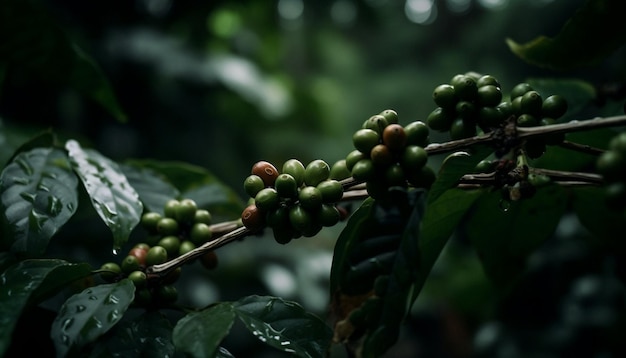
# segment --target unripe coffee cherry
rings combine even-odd
[[[300,205],[296,205],[289,209],[289,217],[292,227],[297,230],[301,232],[305,231],[311,227],[313,223],[313,218],[311,214]]]
[[[481,106],[491,106],[489,107],[497,106],[501,102],[502,98],[502,93],[499,87],[497,87],[494,85],[485,85],[478,88],[477,93],[477,103]]]
[[[282,206],[268,213],[266,217],[266,221],[267,225],[273,228],[281,227],[286,226],[290,226],[289,217],[289,210],[288,206]]]
[[[184,255],[193,250],[197,247],[196,246],[192,241],[188,240],[183,240],[180,244],[179,249],[178,256]]]
[[[441,84],[434,89],[432,95],[434,101],[436,105],[440,107],[447,108],[453,108],[459,100],[455,93],[454,87],[449,84]]]
[[[100,275],[104,280],[108,282],[112,282],[119,277],[122,272],[121,268],[117,263],[113,262],[108,262],[103,264],[100,268],[100,269],[105,271],[106,272],[101,272]]]
[[[347,166],[347,162],[346,159],[340,159],[335,162],[331,167],[330,174],[329,172],[329,177],[330,179],[341,180],[351,177],[351,173]]]
[[[210,226],[204,223],[197,223],[192,226],[189,235],[190,241],[194,244],[199,246],[209,241],[212,237],[212,232]]]
[[[363,153],[369,153],[374,146],[380,143],[381,137],[376,131],[369,129],[361,129],[356,131],[353,135],[353,144],[355,148]]]
[[[279,197],[276,189],[272,187],[268,187],[260,190],[255,197],[255,204],[259,210],[264,211],[262,212],[267,212],[274,209],[278,207],[279,203]]]
[[[551,95],[544,99],[542,105],[541,112],[542,116],[557,119],[564,115],[567,111],[568,106],[567,102],[565,98],[559,95]]]
[[[392,109],[387,109],[380,112],[380,114],[385,118],[388,124],[393,124],[398,123],[399,119],[398,115],[396,111]]]
[[[426,120],[428,127],[434,130],[441,132],[448,131],[455,117],[454,111],[445,109],[441,107],[437,107],[429,114]]]
[[[401,163],[403,168],[406,172],[414,172],[425,166],[427,162],[428,155],[424,148],[417,146],[407,146],[405,149],[401,159]]]
[[[145,287],[147,284],[147,276],[143,271],[137,270],[132,272],[128,275],[128,278],[132,281],[135,286],[135,287],[140,288]]]
[[[264,216],[255,204],[251,204],[246,207],[243,211],[241,217],[242,222],[245,227],[251,230],[258,230],[264,227],[265,223],[265,219]]]
[[[384,116],[380,115],[374,115],[369,118],[363,123],[362,128],[365,129],[369,129],[373,130],[379,134],[380,135],[381,135],[385,127],[389,124],[387,120]]]
[[[252,174],[245,178],[243,185],[245,191],[253,199],[259,191],[266,187],[266,186],[263,180],[259,175]]]
[[[382,137],[383,143],[392,151],[399,151],[405,147],[407,141],[407,137],[404,129],[401,125],[397,124],[390,124],[384,129]]]
[[[343,195],[343,188],[340,182],[336,180],[332,179],[328,179],[319,183],[317,186],[322,198],[322,202],[327,203],[333,203],[337,202],[342,199]]]
[[[196,212],[198,208],[196,202],[192,199],[188,198],[181,200],[178,206],[175,211],[175,219],[180,223],[189,223],[193,222]]]
[[[157,232],[156,226],[157,226],[158,221],[162,218],[161,214],[160,214],[156,212],[147,212],[142,215],[141,220],[142,227],[149,233],[152,234],[156,234]]]
[[[160,264],[166,262],[168,257],[168,253],[166,249],[164,247],[160,246],[156,245],[158,246],[154,246],[149,249],[146,258],[146,265],[149,266]]]
[[[429,129],[425,122],[419,121],[414,121],[404,126],[404,130],[407,138],[406,143],[408,145],[416,145],[424,147],[429,144]]]
[[[330,204],[323,204],[320,208],[317,214],[317,219],[321,225],[325,227],[329,227],[333,226],[338,223],[340,218],[340,214],[338,210],[334,205]]]
[[[400,164],[396,163],[387,168],[385,172],[385,182],[390,186],[399,186],[406,187],[406,179],[404,170]]]
[[[488,85],[492,85],[496,87],[501,88],[501,86],[497,78],[491,75],[486,74],[486,75],[481,76],[477,81],[477,87],[482,87]]]
[[[356,163],[353,167],[351,172],[354,179],[360,181],[365,181],[371,179],[375,175],[376,171],[374,165],[370,159],[362,159]]]
[[[176,214],[177,208],[180,204],[180,201],[175,199],[170,199],[165,203],[164,208],[164,216],[170,218],[176,218]]]
[[[522,95],[521,104],[521,112],[537,116],[541,115],[542,107],[543,100],[539,92],[535,91],[529,91]]]
[[[322,195],[319,189],[313,186],[304,186],[299,192],[298,196],[300,205],[305,209],[313,211],[319,209],[322,203]]]
[[[351,172],[355,164],[362,159],[366,159],[368,157],[364,153],[356,149],[352,151],[346,156],[345,162],[346,160],[346,168]]]
[[[257,176],[261,177],[266,187],[274,185],[275,180],[278,175],[278,171],[274,165],[266,161],[258,161],[252,166],[251,174],[257,175]]]
[[[164,303],[170,304],[176,302],[178,298],[178,291],[175,286],[169,285],[162,285],[158,286],[155,292],[154,299],[158,300],[159,302]]]
[[[305,185],[310,186],[315,186],[324,180],[328,179],[330,172],[330,167],[324,160],[319,159],[311,161],[305,168],[304,181]]]
[[[174,235],[178,233],[179,227],[178,222],[174,219],[170,217],[165,217],[161,219],[160,219],[157,224],[157,231],[159,235],[163,236]]]
[[[476,124],[470,121],[460,118],[455,120],[452,125],[450,129],[450,138],[453,140],[458,140],[472,137],[476,135]]]
[[[282,173],[276,178],[275,185],[275,189],[279,197],[284,198],[296,198],[298,194],[298,189],[299,187],[295,178],[291,174]]]
[[[180,245],[180,239],[176,236],[175,236],[169,235],[171,236],[166,236],[161,239],[156,246],[160,246],[166,249],[168,258],[172,258],[176,257],[179,251]]]
[[[304,182],[305,166],[301,161],[292,158],[286,161],[283,165],[282,169],[282,173],[288,174],[292,176],[296,181],[298,187],[302,186]]]
[[[139,261],[137,257],[132,255],[127,255],[122,261],[120,266],[122,271],[123,272],[127,274],[134,271],[142,269]]]
[[[455,76],[450,84],[454,87],[455,95],[461,100],[473,101],[476,97],[478,87],[475,80],[470,76],[462,75],[460,76]]]
[[[510,97],[511,103],[515,98],[523,96],[526,93],[533,90],[532,86],[528,83],[522,82],[523,83],[519,83],[512,88],[510,95]]]
[[[200,209],[195,212],[193,223],[203,223],[209,225],[212,223],[212,217],[211,213],[207,210],[203,209]]]

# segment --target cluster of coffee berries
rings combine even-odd
[[[515,118],[516,125],[520,127],[529,127],[553,124],[566,113],[568,106],[564,97],[554,94],[545,98],[528,83],[524,82],[516,84],[511,90],[509,99],[504,99],[501,86],[497,78],[491,75],[482,75],[472,72],[457,74],[446,84],[442,84],[436,87],[433,92],[433,100],[438,107],[429,114],[426,121],[430,128],[442,132],[449,131],[451,139],[456,140],[471,137],[477,135],[479,131],[488,132],[500,126],[509,118]],[[527,154],[532,158],[538,158],[545,150],[546,144],[557,144],[563,141],[563,135],[559,134],[531,140],[524,144]]]
[[[251,173],[244,181],[244,190],[250,197],[250,204],[243,210],[241,218],[243,225],[252,230],[258,230],[267,227],[271,228],[275,239],[279,243],[284,244],[295,238],[312,236],[318,233],[322,228],[335,225],[340,219],[340,213],[336,206],[343,196],[343,186],[338,180],[330,178],[331,167],[321,159],[313,160],[305,166],[302,162],[296,159],[289,159],[284,163],[280,173],[274,165],[266,161],[259,161],[252,166]]]
[[[611,139],[609,143],[608,149],[599,156],[596,163],[597,170],[603,177],[605,184],[605,197],[607,206],[612,209],[620,211],[626,209],[626,132],[622,132]]]
[[[130,279],[136,286],[135,303],[142,305],[147,305],[159,303],[173,303],[177,298],[177,290],[173,284],[177,281],[182,271],[180,266],[163,277],[156,280],[149,279],[146,273],[146,267],[160,264],[184,254],[209,241],[213,235],[210,226],[212,218],[210,212],[204,209],[199,209],[195,201],[191,199],[170,199],[164,206],[163,215],[157,212],[147,212],[142,215],[140,223],[148,234],[146,241],[133,246],[119,264],[115,262],[107,262],[101,266],[102,272],[101,276],[105,281],[114,282],[126,278]],[[217,257],[214,251],[209,251],[200,257],[200,262],[209,269],[215,268],[217,264]]]
[[[367,119],[353,135],[353,144],[355,149],[346,155],[345,164],[347,169],[355,180],[365,182],[368,194],[375,199],[384,196],[390,187],[406,187],[410,185],[416,187],[429,187],[434,180],[435,174],[431,168],[427,166],[428,155],[425,149],[429,142],[429,128],[423,121],[414,121],[404,126],[398,123],[398,116],[395,111],[388,109]]]

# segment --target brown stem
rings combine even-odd
[[[568,149],[580,152],[594,155],[598,155],[603,154],[604,150],[586,145],[568,141],[563,141],[563,142],[559,144],[559,146]]]

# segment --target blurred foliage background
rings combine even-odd
[[[77,139],[116,161],[145,158],[186,162],[205,168],[246,199],[241,185],[256,160],[267,160],[279,166],[292,157],[306,163],[317,158],[332,164],[352,150],[351,134],[370,116],[388,108],[398,111],[401,123],[424,119],[434,108],[432,90],[456,74],[471,71],[495,75],[503,85],[504,93],[528,77],[579,77],[601,86],[624,79],[624,51],[620,51],[599,66],[555,74],[526,64],[512,54],[504,42],[507,37],[522,43],[542,34],[554,36],[583,0],[354,0],[314,1],[292,0],[196,1],[150,0],[109,1],[45,0],[28,2],[40,17],[22,21],[24,28],[40,26],[42,18],[63,31],[81,50],[95,61],[111,85],[125,121],[76,88],[46,73],[35,75],[20,66],[3,71],[0,105],[0,140],[4,148],[17,146],[34,134],[48,127],[63,136]],[[529,280],[510,296],[501,297],[491,290],[477,259],[462,238],[454,238],[444,252],[415,307],[403,338],[389,357],[538,357],[565,356],[611,357],[617,348],[607,336],[615,333],[614,306],[623,303],[623,286],[604,273],[614,263],[594,260],[594,248],[574,218],[558,229],[552,242],[530,259]],[[195,270],[180,281],[189,304],[201,305],[257,293],[275,295],[300,302],[305,308],[325,316],[328,300],[327,284],[334,241],[342,227],[325,229],[317,237],[282,246],[254,238],[219,249],[220,267],[214,272]],[[243,334],[229,336],[225,345],[234,356],[264,356],[263,346]],[[97,226],[72,231],[68,242],[83,242],[86,235],[96,236]],[[432,133],[432,142],[447,140],[446,134]],[[110,258],[108,253],[99,253],[93,263]],[[12,152],[5,151],[0,159],[7,160]],[[428,164],[437,167],[437,157]]]

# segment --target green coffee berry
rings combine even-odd
[[[314,211],[318,209],[323,202],[322,195],[320,191],[317,187],[311,186],[306,186],[301,188],[298,195],[300,205],[304,208],[308,210]]]
[[[279,197],[284,198],[296,198],[298,194],[298,190],[299,186],[295,178],[291,174],[282,173],[276,178],[275,185],[275,189]]]
[[[147,253],[146,258],[146,265],[149,266],[160,264],[166,262],[168,258],[168,252],[164,247],[156,245],[150,248]]]
[[[137,270],[136,271],[132,271],[128,276],[128,277],[135,286],[135,287],[140,288],[145,287],[147,284],[147,276],[143,271]]]
[[[450,84],[454,87],[455,93],[460,100],[466,100],[471,101],[475,100],[478,88],[475,79],[469,76],[463,75],[459,76],[455,76]]]
[[[380,143],[381,137],[376,131],[369,129],[360,129],[353,134],[353,144],[355,148],[363,153],[369,153],[374,146]]]
[[[407,137],[406,142],[407,145],[416,145],[420,146],[425,147],[429,144],[429,129],[425,122],[419,121],[414,121],[404,126],[404,129]]]
[[[304,178],[304,184],[308,186],[315,186],[324,180],[328,179],[330,172],[330,167],[324,160],[318,159],[312,161],[305,167]]]
[[[184,255],[193,250],[197,247],[196,246],[191,240],[183,240],[180,244],[179,249],[178,256]]]
[[[450,129],[450,138],[453,140],[458,140],[471,137],[476,136],[477,132],[476,131],[476,126],[473,122],[459,118],[454,121]]]
[[[296,181],[298,187],[302,186],[304,182],[305,167],[303,163],[296,159],[288,159],[283,165],[282,169],[282,173],[288,174],[292,176]]]
[[[343,188],[341,184],[337,180],[329,179],[319,183],[316,187],[319,191],[321,195],[322,201],[324,203],[333,203],[337,202],[342,199],[343,195]]]
[[[289,211],[289,217],[292,227],[298,231],[302,232],[310,228],[313,224],[313,216],[306,210],[300,205],[296,205],[291,207]]]
[[[541,96],[538,91],[531,90],[522,95],[521,104],[520,102],[521,108],[521,112],[526,114],[530,114],[536,116],[541,115],[542,110],[542,106],[543,100]]]
[[[212,217],[211,213],[207,210],[203,209],[200,209],[195,212],[193,223],[203,223],[209,225],[212,223]]]
[[[601,154],[598,158],[596,162],[596,166],[599,173],[604,177],[605,181],[609,182],[613,182],[623,180],[626,176],[626,153],[622,153],[614,150],[607,150]]]
[[[198,208],[196,202],[192,199],[187,198],[180,201],[179,205],[175,209],[175,219],[180,223],[190,223],[194,220],[196,212]]]
[[[180,240],[177,236],[169,235],[171,236],[166,236],[161,239],[156,246],[160,246],[166,249],[168,258],[172,258],[176,257],[179,251],[180,245]]]
[[[202,223],[195,223],[191,228],[189,234],[189,238],[192,243],[199,246],[211,240],[212,236],[212,231],[209,225]]]
[[[346,160],[346,168],[351,172],[355,164],[362,159],[365,159],[369,157],[364,153],[356,149],[352,151],[346,156],[345,162]]]
[[[180,201],[175,199],[170,199],[165,203],[164,208],[164,216],[170,218],[176,218],[176,214],[177,208],[180,204]]]
[[[496,106],[501,102],[502,98],[502,93],[499,87],[497,87],[494,85],[485,85],[478,88],[477,93],[477,98],[476,100],[479,106],[487,106],[492,107]]]
[[[395,186],[399,186],[406,187],[406,179],[404,170],[400,164],[396,163],[388,167],[385,172],[385,181],[389,187]]]
[[[108,262],[103,264],[103,265],[99,268],[105,272],[101,272],[100,275],[104,280],[108,282],[112,282],[119,277],[122,272],[121,266],[114,262]]]
[[[141,220],[142,227],[151,234],[155,234],[157,231],[156,227],[158,222],[162,217],[160,213],[154,212],[147,212],[142,215]]]
[[[140,270],[141,266],[139,261],[137,257],[132,255],[127,255],[122,261],[120,267],[122,272],[128,274],[133,271]]]
[[[455,90],[453,86],[449,84],[441,84],[435,88],[432,94],[433,99],[436,105],[440,107],[447,108],[454,108],[459,99],[456,97]]]
[[[385,127],[389,124],[387,120],[384,116],[380,115],[374,115],[369,118],[363,123],[362,128],[363,129],[369,129],[373,130],[379,134],[380,135],[381,135]]]
[[[402,167],[405,172],[415,172],[427,164],[428,155],[424,148],[417,146],[407,146],[404,151],[402,155],[401,162]]]
[[[609,149],[624,154],[626,153],[626,132],[621,132],[612,138],[609,142]]]
[[[372,160],[368,159],[362,159],[355,163],[351,171],[353,179],[360,181],[366,181],[374,176],[376,172]]]
[[[482,75],[477,81],[477,87],[484,87],[482,86],[492,85],[496,87],[501,88],[501,86],[497,78],[491,75]]]
[[[272,187],[267,187],[258,192],[255,198],[255,204],[260,211],[267,212],[274,209],[279,206],[280,199],[278,193],[276,189]]]
[[[162,217],[157,223],[157,233],[162,236],[174,235],[178,233],[179,227],[178,222],[174,219],[170,217]]]
[[[481,127],[491,128],[498,127],[506,118],[502,112],[498,107],[481,107],[478,112],[477,122]]]
[[[536,126],[540,123],[539,122],[536,117],[530,114],[525,113],[518,116],[516,122],[517,120],[517,125],[521,127],[531,127]]]
[[[329,227],[333,226],[338,223],[340,218],[340,214],[338,210],[334,205],[330,204],[322,204],[317,214],[317,219],[321,225],[325,227]]]
[[[476,115],[476,107],[473,102],[467,101],[459,101],[456,106],[456,111],[459,117],[466,120],[470,120],[472,121],[475,119]],[[455,125],[453,121],[452,126]]]
[[[266,220],[268,226],[274,228],[286,226],[290,226],[289,217],[289,206],[281,206],[267,213]]]
[[[567,111],[568,106],[567,102],[565,98],[559,95],[552,95],[547,97],[543,100],[542,105],[541,112],[542,116],[557,119],[564,115]]]
[[[510,96],[512,102],[515,98],[523,96],[526,93],[533,90],[532,86],[527,83],[523,82],[516,85],[515,85],[511,91]]]
[[[258,192],[264,188],[265,188],[265,184],[263,180],[260,176],[252,174],[245,178],[243,186],[244,186],[244,190],[250,197],[254,198]]]
[[[455,117],[454,111],[448,110],[441,107],[436,107],[427,117],[426,122],[429,128],[437,131],[442,132],[448,131]]]
[[[329,179],[341,180],[349,178],[351,175],[351,173],[347,166],[347,162],[346,159],[340,159],[335,162],[331,167],[331,169],[329,175]]]
[[[394,124],[399,122],[399,118],[397,112],[394,110],[390,109],[386,109],[379,113],[386,119],[386,120],[388,124]]]
[[[162,285],[158,286],[155,292],[155,299],[162,303],[173,303],[177,301],[178,297],[178,291],[175,286],[169,285]]]

